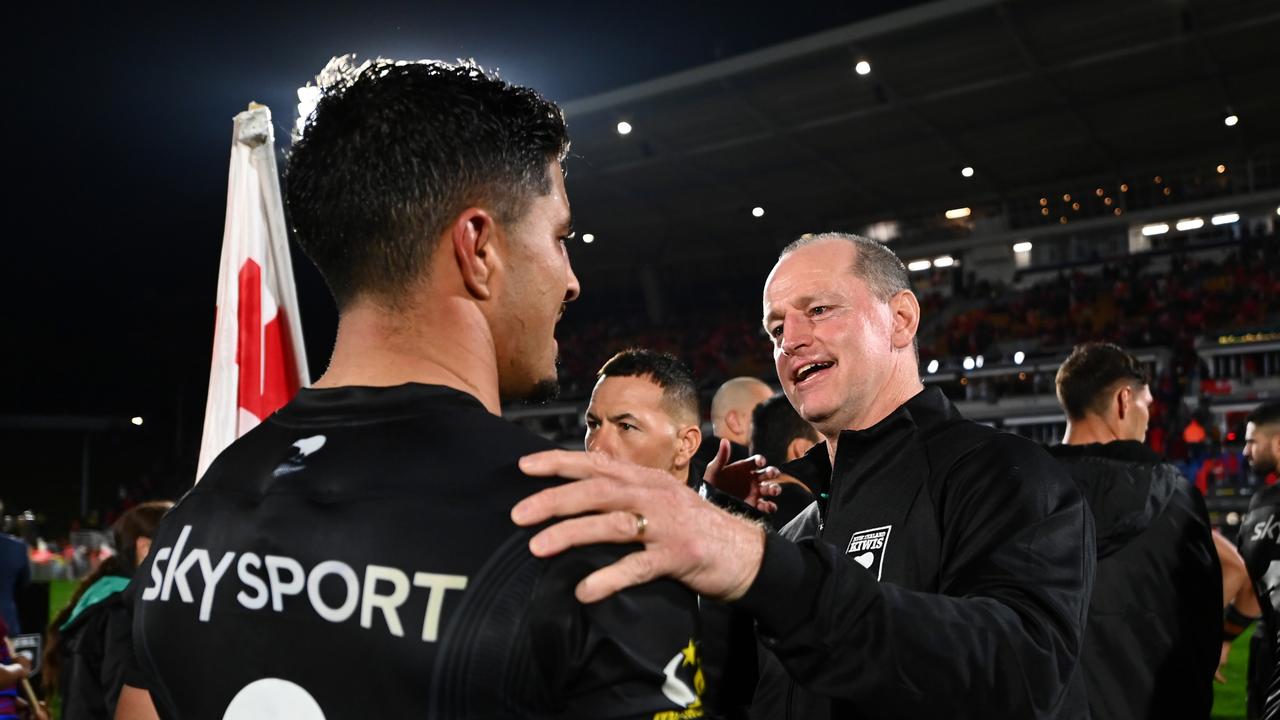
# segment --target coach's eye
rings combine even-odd
[[[638,429],[637,427],[629,423],[623,422],[619,424],[620,429],[624,431],[630,431]]]
[[[812,316],[821,315],[825,313],[831,307],[827,306],[815,306],[809,310],[809,314]]]

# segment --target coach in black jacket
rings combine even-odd
[[[643,469],[563,451],[523,458],[521,468],[532,475],[555,474],[583,481],[529,497],[512,510],[521,525],[597,510],[543,530],[530,541],[534,554],[546,556],[585,541],[641,542],[645,548],[584,579],[576,593],[590,603],[623,587],[666,574],[709,596],[735,601],[756,618],[759,635],[793,682],[774,718],[1085,718],[1088,711],[1076,665],[1094,566],[1093,530],[1082,498],[1064,470],[1037,445],[964,420],[938,390],[922,388],[914,345],[920,310],[899,258],[879,243],[850,235],[806,236],[785,249],[764,286],[765,329],[773,339],[775,364],[785,394],[827,442],[807,457],[826,468],[832,481],[826,504],[805,512],[817,534],[793,542],[712,507],[690,491]]]
[[[1058,371],[1056,391],[1069,419],[1064,443],[1049,450],[1068,468],[1095,516],[1098,563],[1081,662],[1087,683],[1091,716],[1094,720],[1186,717],[1209,718],[1213,700],[1212,679],[1218,662],[1222,639],[1222,573],[1203,500],[1179,471],[1140,442],[1146,433],[1151,395],[1143,368],[1134,357],[1112,344],[1079,345]]]

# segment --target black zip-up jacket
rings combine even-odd
[[[1267,720],[1280,719],[1280,665],[1275,659],[1280,656],[1280,556],[1280,484],[1259,489],[1252,499],[1247,514],[1240,527],[1238,542],[1261,607],[1263,620],[1258,626],[1251,644],[1249,702],[1250,708]]]
[[[1081,660],[1093,720],[1130,720],[1178,717],[1209,718],[1213,701],[1212,679],[1219,660],[1222,637],[1222,577],[1204,501],[1177,469],[1137,441],[1117,441],[1112,443],[1054,447],[1049,450],[1068,470],[1087,501],[1095,520],[1098,561]]]
[[[128,665],[132,658],[131,639],[131,616],[123,601],[124,592],[115,592],[87,607],[61,628],[61,671],[58,684],[61,697],[61,717],[65,720],[84,720],[112,718],[125,680]]]
[[[965,420],[937,388],[923,390],[872,428],[841,434],[825,509],[819,500],[784,530],[798,541],[768,535],[762,566],[749,592],[738,602],[757,618],[758,633],[792,680],[778,709],[753,708],[753,715],[780,718],[1087,718],[1086,697],[1077,664],[1095,563],[1092,521],[1080,493],[1062,467],[1033,442]],[[827,448],[821,444],[796,463],[827,466]],[[779,665],[765,667],[764,683],[788,682],[776,677]]]

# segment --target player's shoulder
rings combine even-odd
[[[1272,507],[1280,504],[1280,483],[1275,485],[1263,486],[1255,492],[1250,502],[1249,509],[1251,510],[1261,507]]]
[[[425,467],[442,474],[484,475],[500,468],[514,469],[519,456],[556,447],[550,441],[490,412],[472,395],[448,387],[411,384],[389,388],[349,387],[302,391],[293,401],[227,448],[213,463],[198,488],[229,490],[263,490],[306,468],[333,479],[359,476],[365,485],[396,481],[402,475],[409,482]]]

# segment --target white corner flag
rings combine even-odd
[[[274,152],[274,141],[270,110],[266,107],[252,103],[247,111],[235,116],[228,188],[228,196],[219,277],[211,373],[197,473],[197,482],[220,452],[290,400],[309,378]]]

